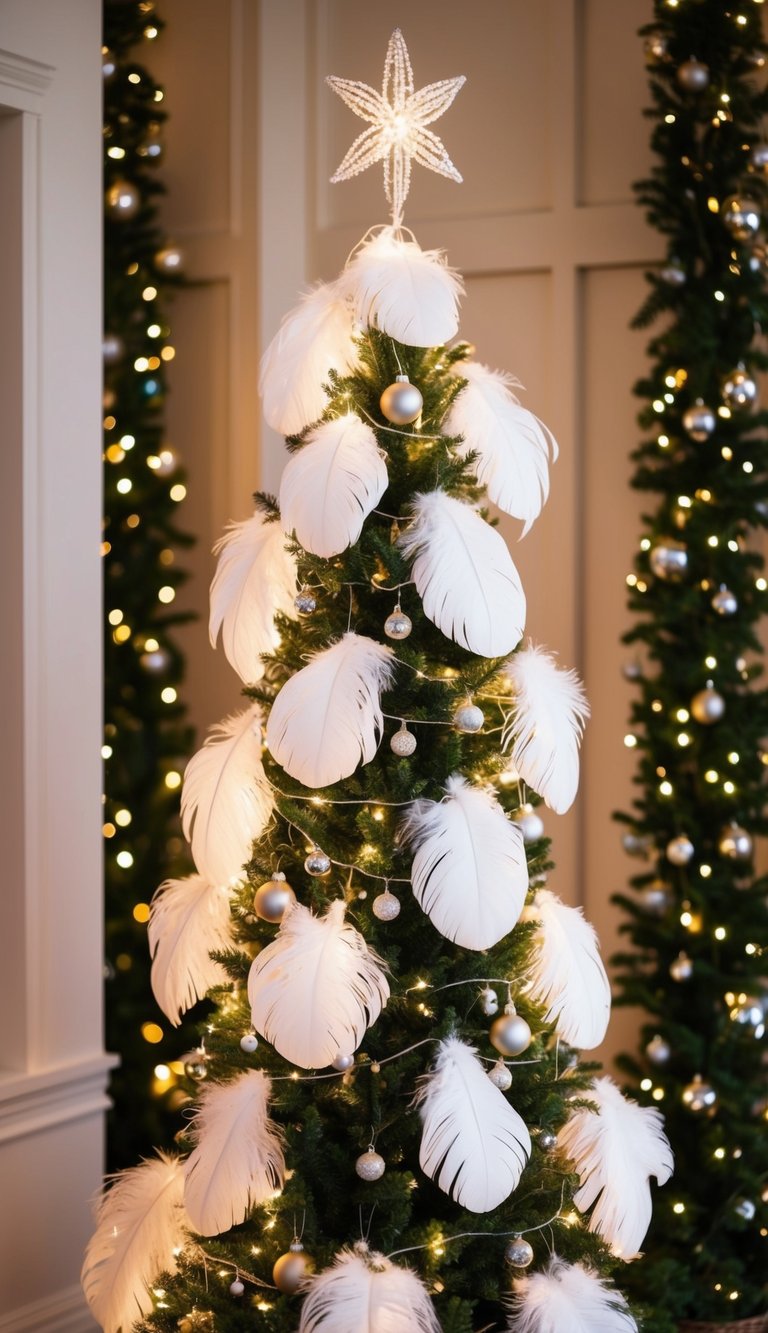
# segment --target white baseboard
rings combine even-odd
[[[0,1314],[0,1333],[94,1333],[96,1326],[86,1304],[81,1288],[77,1285],[33,1302],[9,1313]]]

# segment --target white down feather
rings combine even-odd
[[[440,1327],[428,1291],[418,1276],[410,1268],[394,1264],[382,1254],[370,1251],[360,1243],[353,1251],[345,1250],[336,1255],[333,1265],[310,1279],[301,1311],[299,1333],[440,1333]]]
[[[352,316],[338,282],[318,285],[302,297],[300,304],[287,314],[262,358],[259,389],[262,398],[265,418],[271,427],[286,436],[300,433],[322,415],[329,403],[324,387],[331,369],[345,376],[357,361]]]
[[[423,251],[415,241],[407,241],[388,226],[359,247],[339,280],[342,289],[351,298],[357,318],[362,325],[372,325],[399,342],[409,346],[430,347],[442,345],[455,337],[459,326],[458,302],[464,290],[460,276],[448,266],[441,250]]]
[[[362,934],[344,920],[345,902],[337,899],[322,918],[297,902],[285,914],[275,940],[256,956],[249,971],[248,992],[254,1028],[265,1037],[286,1060],[304,1069],[327,1067],[340,1052],[353,1054],[389,998],[389,985],[380,959],[369,949]]]
[[[521,405],[512,390],[520,385],[510,374],[494,371],[477,362],[460,362],[454,368],[454,374],[468,382],[455,399],[443,423],[442,430],[447,435],[464,437],[457,450],[463,457],[471,451],[477,455],[473,465],[478,482],[486,488],[490,500],[506,513],[523,521],[523,537],[540,513],[549,493],[549,461],[557,458],[558,446],[551,432],[527,409]]]
[[[231,524],[213,549],[219,561],[210,589],[209,638],[214,649],[220,632],[226,658],[246,685],[261,679],[265,668],[260,655],[273,653],[279,642],[274,617],[279,613],[295,619],[296,559],[287,548],[284,534],[278,522],[266,522],[258,511],[249,519]]]
[[[352,411],[342,416],[321,423],[310,432],[301,447],[292,454],[282,474],[279,498],[282,523],[286,532],[294,531],[299,542],[306,550],[325,559],[337,555],[358,540],[365,520],[380,500],[388,485],[387,467],[373,430]]]
[[[229,893],[224,886],[210,884],[198,874],[181,879],[164,881],[153,896],[148,927],[148,941],[152,958],[151,985],[157,1003],[173,1025],[178,1025],[183,1014],[216,986],[226,985],[230,979],[225,969],[211,958],[211,952],[227,950],[235,945],[230,923]]]
[[[510,751],[513,763],[523,780],[557,813],[563,813],[571,807],[577,791],[579,779],[579,747],[585,723],[591,713],[582,684],[575,671],[558,668],[553,655],[540,647],[533,644],[517,652],[503,668],[515,691],[513,712],[502,733],[502,748]]]
[[[411,871],[412,887],[417,900],[441,935],[464,948],[481,951],[491,948],[513,929],[522,911],[528,886],[528,873],[522,832],[516,824],[509,820],[491,791],[470,786],[462,777],[454,775],[446,783],[446,797],[440,802],[421,800],[413,803],[402,822],[401,834],[416,850]]]
[[[380,696],[391,680],[394,657],[392,649],[369,638],[348,632],[337,642],[315,654],[307,664],[284,684],[273,703],[267,725],[267,743],[273,758],[293,777],[307,787],[320,788],[346,778],[361,764],[368,764],[377,752],[383,721]]]
[[[652,1208],[649,1178],[654,1175],[659,1185],[665,1184],[672,1174],[674,1166],[672,1151],[663,1130],[663,1118],[657,1109],[644,1107],[624,1096],[610,1078],[602,1077],[594,1082],[586,1096],[596,1104],[597,1110],[581,1108],[575,1111],[558,1133],[558,1145],[572,1161],[580,1179],[580,1187],[574,1196],[575,1205],[583,1212],[595,1204],[588,1228],[602,1237],[618,1257],[629,1260],[637,1256],[651,1220]]]
[[[546,1022],[554,1024],[560,1037],[572,1046],[589,1050],[596,1048],[604,1039],[610,1015],[611,1001],[610,985],[600,954],[596,933],[579,908],[570,907],[549,890],[540,889],[525,916],[538,922],[532,943],[529,971],[531,997],[547,1006]]]
[[[194,1231],[205,1236],[217,1235],[243,1222],[253,1208],[269,1200],[283,1184],[285,1169],[282,1132],[268,1116],[271,1081],[261,1070],[248,1070],[229,1082],[208,1084],[201,1089],[199,1103],[190,1129],[196,1146],[184,1165],[184,1205]]]
[[[515,648],[523,634],[526,611],[526,601],[517,570],[501,534],[487,523],[473,506],[439,490],[416,496],[412,506],[412,518],[397,542],[406,557],[415,556],[412,575],[428,618],[447,636],[478,656],[499,657]]]
[[[490,1080],[474,1049],[456,1038],[450,1037],[441,1042],[433,1069],[422,1081],[417,1097],[423,1123],[419,1160],[422,1170],[460,1206],[474,1213],[487,1213],[499,1206],[516,1188],[531,1151],[530,1135],[525,1123],[503,1094]]]
[[[569,1264],[554,1255],[545,1270],[534,1273],[516,1283],[516,1293],[511,1302],[508,1333],[637,1333],[637,1326],[621,1293],[589,1269],[580,1264]]]
[[[212,884],[225,885],[242,877],[242,866],[250,859],[252,844],[265,829],[273,810],[273,799],[263,768],[261,752],[262,737],[260,709],[255,703],[242,712],[231,716],[212,728],[204,744],[189,762],[185,770],[181,801],[181,812],[184,835],[191,844],[192,855],[199,873]]]

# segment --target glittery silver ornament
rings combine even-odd
[[[550,1131],[542,1130],[538,1137],[538,1144],[540,1149],[545,1152],[553,1152],[557,1146],[557,1136]]]
[[[240,1047],[243,1052],[247,1054],[253,1054],[257,1049],[259,1044],[258,1039],[255,1033],[248,1033],[243,1036],[240,1041]]]
[[[189,1078],[195,1081],[202,1081],[207,1077],[208,1071],[208,1063],[206,1054],[203,1049],[198,1049],[188,1053],[184,1056],[182,1061],[185,1075]]]
[[[674,539],[666,539],[652,547],[649,553],[649,564],[654,576],[669,581],[677,581],[684,576],[688,568],[688,551],[685,544]]]
[[[125,345],[121,336],[116,333],[105,333],[102,342],[102,352],[104,363],[107,365],[117,364],[123,356],[125,351]]]
[[[753,839],[748,832],[734,821],[723,829],[718,840],[718,849],[721,855],[730,860],[739,861],[746,861],[751,857],[753,849]]]
[[[756,200],[746,195],[737,194],[729,197],[721,203],[720,212],[725,225],[734,238],[741,241],[751,240],[758,232],[761,224],[760,206]]]
[[[709,438],[715,429],[716,425],[716,418],[714,412],[700,399],[695,404],[684,412],[682,420],[684,428],[694,441],[702,442]]]
[[[704,1112],[711,1114],[715,1111],[717,1100],[717,1094],[714,1088],[702,1079],[700,1075],[696,1074],[691,1082],[682,1089],[682,1100],[685,1106],[693,1112],[698,1114]]]
[[[686,981],[690,979],[693,973],[693,964],[692,959],[683,951],[680,952],[670,965],[669,972],[672,979],[678,982]]]
[[[490,1029],[489,1037],[492,1045],[502,1055],[508,1057],[514,1057],[523,1053],[530,1045],[532,1038],[531,1030],[527,1022],[514,1010],[514,1006],[508,1006],[504,1013],[496,1018]]]
[[[167,670],[171,663],[170,653],[161,647],[151,652],[147,652],[140,654],[139,663],[143,670],[153,673],[158,674]]]
[[[456,709],[452,719],[454,728],[461,733],[473,734],[479,732],[483,727],[485,720],[484,714],[478,706],[467,700]]]
[[[739,410],[753,406],[757,399],[758,387],[756,382],[743,364],[740,364],[724,378],[722,386],[722,395],[724,404],[733,410]]]
[[[738,601],[734,593],[723,585],[718,592],[714,594],[711,600],[711,604],[713,608],[719,615],[724,617],[734,615],[738,609]]]
[[[382,413],[393,425],[407,425],[413,423],[420,415],[423,405],[423,398],[418,388],[410,383],[407,375],[396,375],[395,382],[386,388],[380,397],[380,406]]]
[[[734,1023],[746,1029],[751,1029],[755,1038],[759,1040],[765,1035],[765,1013],[760,999],[755,996],[745,996],[734,1003],[730,1009],[729,1016]]]
[[[491,987],[486,987],[479,992],[479,998],[483,1013],[487,1016],[492,1016],[498,1013],[499,1006],[499,1002],[497,994]]]
[[[296,1293],[304,1279],[312,1272],[312,1262],[300,1242],[294,1241],[287,1252],[280,1256],[276,1261],[273,1267],[273,1280],[275,1285],[282,1294],[292,1295]]]
[[[719,721],[725,713],[725,701],[709,682],[704,690],[698,691],[691,701],[690,708],[691,713],[695,720],[704,725],[711,725]]]
[[[680,867],[687,865],[694,855],[694,845],[685,834],[677,836],[669,841],[666,847],[666,857],[674,865]]]
[[[413,627],[411,619],[404,613],[398,604],[387,618],[384,625],[385,635],[392,640],[399,641],[405,640],[411,633]]]
[[[229,1289],[231,1296],[238,1298],[242,1296],[245,1291],[245,1287],[242,1281],[236,1278],[230,1285]]]
[[[503,1092],[508,1090],[511,1086],[513,1081],[513,1077],[511,1072],[500,1058],[488,1071],[487,1076],[496,1087]]]
[[[415,735],[409,731],[405,723],[406,722],[402,722],[400,728],[392,736],[390,740],[390,749],[399,757],[409,757],[414,753],[417,747],[417,743]]]
[[[305,859],[304,864],[304,868],[307,873],[315,877],[319,877],[329,873],[331,866],[331,862],[329,857],[319,847],[315,846]]]
[[[756,1212],[756,1205],[752,1200],[746,1199],[740,1199],[734,1207],[734,1212],[740,1217],[746,1221],[751,1221],[755,1218]]]
[[[372,910],[375,916],[380,920],[384,922],[389,922],[395,919],[399,916],[401,909],[401,904],[399,899],[387,889],[384,893],[377,896],[373,901],[372,906]]]
[[[505,1249],[505,1260],[511,1266],[518,1268],[527,1268],[532,1262],[535,1255],[531,1246],[522,1236],[516,1236],[508,1243]]]
[[[307,588],[302,588],[294,599],[294,606],[299,615],[308,616],[316,610],[317,604],[316,598]]]
[[[334,1058],[331,1063],[334,1070],[344,1073],[350,1070],[354,1064],[354,1054],[339,1052]]]
[[[672,894],[669,886],[660,880],[654,880],[650,884],[643,885],[638,894],[638,906],[649,916],[663,916],[670,906],[672,901]]]
[[[355,1171],[360,1178],[367,1182],[375,1182],[382,1177],[386,1169],[386,1164],[382,1156],[373,1149],[369,1149],[358,1158],[355,1163]]]
[[[671,1048],[668,1042],[660,1035],[656,1034],[647,1044],[645,1048],[646,1055],[651,1063],[657,1066],[663,1066],[669,1061],[671,1054]]]
[[[141,199],[138,187],[132,182],[123,179],[119,179],[109,186],[105,195],[107,212],[111,218],[129,220],[133,218],[139,210]]]
[[[702,92],[708,87],[710,76],[709,67],[704,63],[692,57],[681,64],[677,69],[676,76],[679,85],[685,90],[691,92]]]
[[[671,261],[660,270],[660,278],[670,286],[681,286],[685,284],[687,276],[685,271],[678,260]]]
[[[668,58],[668,46],[667,39],[661,34],[657,33],[649,36],[645,39],[643,44],[646,61],[650,64],[657,64],[663,62]]]
[[[544,824],[537,812],[529,805],[525,805],[514,816],[515,822],[522,832],[524,842],[528,843],[536,841],[544,835]]]
[[[280,872],[275,871],[270,880],[262,884],[256,891],[253,901],[253,908],[256,914],[260,919],[273,924],[278,924],[282,919],[286,910],[297,900],[292,887],[287,883],[285,875]]]
[[[183,272],[184,262],[184,254],[180,247],[173,245],[167,245],[157,252],[154,257],[154,265],[158,270],[167,274],[179,273]]]

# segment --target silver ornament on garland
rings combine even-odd
[[[544,835],[544,824],[541,818],[531,805],[525,804],[514,816],[514,820],[522,832],[524,842],[528,843],[536,841]]]
[[[482,710],[469,698],[456,709],[452,720],[454,728],[460,732],[468,734],[478,733],[483,727],[485,720]]]
[[[479,994],[479,998],[483,1012],[487,1016],[493,1016],[498,1012],[499,1006],[499,1000],[496,992],[490,987],[484,987]]]
[[[746,1221],[751,1221],[755,1218],[756,1212],[756,1205],[752,1200],[746,1199],[740,1199],[734,1207],[734,1212],[740,1217]]]
[[[347,1073],[354,1065],[354,1055],[349,1053],[339,1052],[334,1058],[331,1063],[334,1070],[341,1073]]]
[[[685,284],[687,277],[686,272],[678,260],[672,260],[660,270],[660,278],[670,286],[681,286]]]
[[[298,592],[294,599],[294,606],[299,615],[308,616],[316,611],[317,603],[316,597],[305,587]]]
[[[686,834],[677,836],[669,841],[666,847],[666,857],[674,866],[683,867],[690,862],[694,854],[694,845]]]
[[[629,832],[622,836],[622,845],[624,850],[628,855],[646,858],[652,844],[652,838],[648,835],[639,835]]]
[[[704,63],[692,57],[679,66],[676,73],[676,77],[679,84],[684,90],[691,92],[702,92],[708,87],[710,79],[709,67]]]
[[[638,892],[638,906],[648,915],[662,917],[670,906],[672,901],[672,893],[669,886],[662,881],[657,879],[643,886]]]
[[[557,1136],[550,1131],[543,1130],[539,1133],[537,1141],[539,1148],[543,1151],[548,1153],[554,1151],[557,1146]]]
[[[720,616],[724,617],[734,615],[738,609],[738,601],[734,593],[724,585],[721,585],[719,591],[712,596],[711,603],[712,607]]]
[[[262,884],[256,891],[253,901],[253,908],[256,914],[260,919],[272,924],[277,924],[282,921],[285,912],[297,899],[283,872],[275,871],[270,880]]]
[[[398,374],[393,383],[384,390],[380,398],[380,407],[383,415],[394,425],[411,425],[419,416],[423,407],[423,398],[418,388],[410,382],[406,374]]]
[[[259,1044],[258,1039],[255,1033],[247,1033],[240,1039],[240,1047],[243,1052],[247,1054],[253,1054],[257,1049]]]
[[[722,830],[718,842],[718,849],[721,855],[727,859],[735,861],[746,861],[751,857],[753,850],[753,840],[750,833],[733,820],[729,825]]]
[[[304,868],[307,873],[314,877],[320,877],[325,875],[330,871],[331,865],[331,859],[316,844],[304,861]]]
[[[245,1287],[242,1281],[237,1277],[230,1285],[229,1290],[231,1295],[237,1298],[242,1297],[245,1291]]]
[[[417,743],[415,735],[409,731],[403,720],[399,729],[392,736],[390,740],[390,749],[399,757],[409,757],[414,753],[417,747]]]
[[[715,1112],[717,1101],[717,1094],[715,1089],[697,1073],[691,1082],[683,1088],[681,1096],[684,1104],[688,1109],[697,1114],[706,1113],[711,1115]]]
[[[667,581],[678,581],[684,576],[688,568],[688,553],[686,545],[682,542],[670,538],[659,542],[650,549],[649,556],[649,563],[651,570],[655,576]]]
[[[651,1063],[657,1066],[665,1066],[671,1057],[671,1048],[669,1044],[660,1034],[656,1034],[646,1045],[645,1050],[647,1057]]]
[[[759,1040],[765,1035],[765,1019],[766,1015],[761,1000],[756,996],[743,996],[730,1007],[729,1016],[732,1022],[747,1029],[751,1029],[754,1037]]]
[[[693,440],[697,442],[702,442],[708,439],[714,431],[716,426],[716,418],[713,410],[700,399],[695,404],[684,412],[682,420],[684,428]]]
[[[273,1280],[275,1285],[282,1294],[291,1295],[296,1293],[304,1280],[311,1274],[313,1267],[312,1259],[306,1253],[301,1242],[296,1239],[291,1244],[288,1251],[278,1258],[273,1267]]]
[[[503,1092],[507,1091],[511,1086],[513,1081],[513,1077],[511,1072],[505,1064],[503,1060],[500,1058],[488,1071],[487,1076],[496,1087]]]
[[[125,352],[125,344],[120,334],[108,332],[104,334],[102,342],[102,354],[105,365],[113,365],[120,361]]]
[[[623,664],[621,669],[623,678],[628,681],[635,681],[642,678],[642,666],[638,659],[633,658],[628,660]]]
[[[678,982],[683,982],[689,980],[693,973],[693,960],[683,951],[680,952],[670,965],[669,972],[672,979]]]
[[[753,238],[759,230],[761,223],[761,215],[759,203],[750,196],[742,194],[736,194],[728,197],[721,205],[720,211],[724,224],[735,239],[741,241],[747,241]]]
[[[195,1081],[202,1081],[207,1077],[208,1071],[208,1058],[203,1048],[199,1048],[186,1054],[182,1059],[185,1075],[189,1078]]]
[[[521,1236],[515,1236],[507,1245],[505,1251],[505,1260],[510,1266],[518,1268],[527,1268],[533,1262],[534,1252],[529,1242]]]
[[[377,896],[373,901],[372,906],[372,911],[379,921],[388,922],[395,920],[399,916],[401,909],[401,904],[399,899],[393,894],[387,888],[384,893]]]
[[[109,186],[105,195],[107,212],[111,218],[129,220],[135,217],[139,209],[141,201],[140,191],[134,183],[124,179],[119,179]]]
[[[733,410],[739,410],[753,406],[757,400],[758,388],[756,381],[747,370],[744,364],[741,363],[723,379],[722,394],[724,404]]]
[[[102,47],[102,73],[105,81],[109,81],[115,74],[117,67],[117,61],[115,55],[109,48]]]
[[[399,641],[405,640],[411,633],[413,628],[411,619],[402,610],[399,600],[394,609],[386,620],[384,626],[385,635],[392,640]]]
[[[139,663],[143,670],[151,673],[158,674],[165,672],[170,667],[171,661],[170,653],[165,648],[159,648],[149,652],[145,652],[140,655]]]
[[[365,1153],[358,1157],[355,1163],[356,1174],[363,1180],[370,1183],[378,1180],[385,1174],[386,1164],[382,1156],[370,1147]]]
[[[184,254],[180,247],[169,244],[156,253],[153,261],[156,269],[167,274],[179,273],[183,272],[184,264]]]
[[[489,1035],[491,1043],[500,1054],[509,1058],[522,1054],[530,1045],[532,1038],[531,1030],[526,1020],[517,1013],[513,1003],[509,1002],[505,1007],[504,1013],[495,1020],[491,1027]]]
[[[724,715],[726,706],[723,697],[714,689],[712,682],[708,682],[705,688],[697,693],[691,701],[690,708],[691,713],[695,720],[704,725],[712,725],[720,720]]]

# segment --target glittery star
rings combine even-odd
[[[426,127],[444,114],[465,82],[465,76],[435,82],[415,92],[413,74],[406,45],[400,29],[395,29],[388,45],[381,93],[364,83],[328,76],[327,82],[357,116],[371,124],[354,142],[331,179],[335,183],[351,178],[379,161],[383,161],[385,194],[392,208],[392,219],[395,226],[401,224],[404,204],[409,190],[412,161],[461,184],[462,178],[449,157],[441,139]]]

